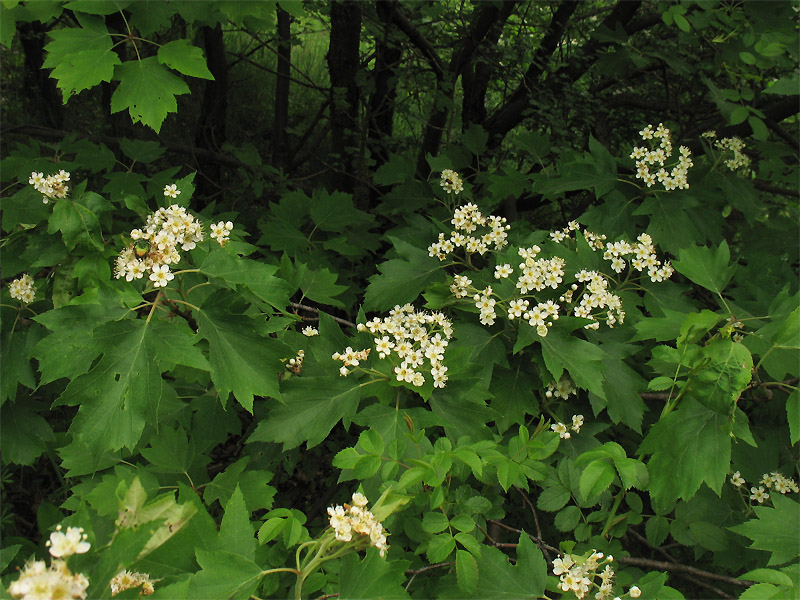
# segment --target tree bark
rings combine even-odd
[[[203,99],[195,131],[195,146],[218,153],[226,140],[226,130],[228,79],[228,68],[221,24],[214,27],[203,26],[201,31],[208,67],[215,79],[205,82]],[[197,191],[200,196],[210,197],[219,189],[221,173],[218,163],[200,160],[201,176],[197,180]]]
[[[360,94],[356,79],[359,68],[359,49],[361,29],[361,9],[358,2],[350,0],[332,2],[330,6],[331,18],[331,28],[329,48],[327,58],[331,87],[330,97],[332,153],[337,156],[334,160],[335,169],[331,174],[331,186],[336,190],[353,193],[356,186],[353,173],[358,171],[359,110]]]
[[[278,58],[275,97],[273,139],[273,165],[284,169],[288,164],[288,135],[287,130],[289,122],[290,77],[291,57],[291,15],[278,6],[277,11]]]

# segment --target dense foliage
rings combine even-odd
[[[0,597],[7,598],[303,598],[796,598],[800,587],[798,475],[800,343],[798,204],[798,11],[792,2],[526,2],[298,1],[0,0],[3,85],[2,299]]]

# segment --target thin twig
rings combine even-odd
[[[531,501],[521,488],[515,486],[515,487],[522,497],[524,501],[528,506],[533,514],[537,535],[535,539],[538,545],[544,543],[540,524],[536,510]],[[542,548],[545,558],[548,562],[552,561],[546,548]]]
[[[298,303],[294,302],[289,303],[293,309],[302,310],[309,312],[319,314],[323,312],[316,308]],[[356,328],[358,326],[356,324],[341,318],[332,315],[328,315],[335,321],[339,323],[347,326],[352,328]]]
[[[404,572],[406,576],[412,576],[405,586],[405,589],[407,592],[411,584],[417,575],[429,570],[435,569],[444,566],[451,566],[456,563],[454,561],[438,563],[417,569],[410,569]]]

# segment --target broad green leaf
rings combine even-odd
[[[242,492],[237,485],[233,493],[225,506],[225,512],[222,518],[218,539],[219,549],[238,555],[249,560],[254,560],[256,545],[253,528],[250,522],[250,513],[246,506]]]
[[[152,419],[159,411],[159,405],[166,393],[175,394],[160,377],[163,369],[159,363],[163,360],[170,365],[193,361],[173,354],[177,348],[187,349],[187,357],[192,355],[191,347],[197,338],[186,337],[176,346],[163,343],[165,339],[174,338],[176,330],[170,323],[159,321],[126,320],[107,323],[92,332],[93,347],[102,357],[89,372],[72,380],[56,402],[60,405],[81,405],[69,430],[83,442],[98,450],[116,450],[123,447],[133,448],[138,441],[148,417]]]
[[[134,123],[140,122],[158,133],[168,113],[177,111],[176,95],[189,93],[189,88],[183,80],[171,73],[159,63],[156,57],[149,57],[144,59],[128,61],[116,67],[115,78],[121,81],[111,98],[111,114],[127,109]]]
[[[245,286],[263,301],[280,310],[285,309],[289,303],[290,287],[286,282],[275,275],[277,267],[245,258],[235,256],[222,249],[215,249],[206,256],[199,268],[200,272],[214,278],[220,279],[227,287],[234,289],[237,284]]]
[[[648,542],[654,546],[660,546],[666,538],[669,532],[669,522],[664,516],[656,515],[649,518],[645,525],[645,530]]]
[[[693,396],[702,404],[718,413],[725,415],[729,414],[731,405],[735,403],[750,381],[752,376],[753,361],[750,353],[744,345],[729,339],[717,338],[708,343],[702,350],[705,358],[703,367],[690,381],[690,389]]]
[[[800,76],[796,73],[794,73],[790,76],[781,78],[771,83],[763,92],[766,94],[789,95],[795,95],[800,87]]]
[[[729,471],[731,447],[730,426],[727,418],[701,405],[690,397],[684,397],[677,409],[656,423],[643,441],[639,451],[643,454],[652,454],[651,458],[647,465],[650,476],[650,493],[654,498],[668,502],[679,498],[690,500],[704,481],[715,492],[719,493]]]
[[[428,533],[439,533],[448,528],[449,520],[447,516],[440,512],[427,512],[423,514],[422,523],[422,530]]]
[[[18,329],[4,332],[0,345],[0,386],[0,405],[4,404],[6,400],[15,398],[20,384],[30,389],[36,388],[36,381],[30,357],[35,346],[47,333],[45,329],[36,323],[32,323],[32,326],[22,330]]]
[[[165,428],[160,429],[157,436],[153,437],[150,442],[150,446],[141,451],[142,456],[154,466],[156,471],[164,473],[183,473],[188,471],[195,457],[194,443],[188,438],[182,429]]]
[[[526,414],[537,415],[539,411],[539,403],[533,392],[533,375],[522,370],[521,366],[517,363],[512,369],[504,368],[499,366],[494,369],[490,390],[494,397],[489,405],[500,415],[496,422],[499,432],[502,433],[515,424],[524,422]]]
[[[786,403],[786,410],[790,433],[790,443],[794,446],[800,438],[800,390],[794,389],[787,398]]]
[[[570,490],[559,484],[554,486],[545,488],[539,496],[537,500],[537,506],[542,510],[553,512],[557,511],[564,507],[570,499]]]
[[[588,501],[604,491],[611,485],[615,476],[615,471],[613,466],[607,460],[597,460],[588,464],[582,471],[580,479],[580,493],[583,498]]]
[[[780,585],[784,585],[789,587],[793,587],[793,583],[791,578],[783,572],[773,569],[759,568],[747,572],[737,577],[740,580],[769,583]]]
[[[48,35],[53,39],[46,47],[47,56],[43,64],[44,68],[52,68],[52,77],[58,80],[58,87],[62,90],[64,103],[74,94],[93,87],[104,81],[110,82],[114,74],[115,66],[122,64],[120,58],[112,49],[113,41],[101,19],[84,21],[88,27],[71,27],[49,31]]]
[[[302,263],[295,261],[294,277],[292,283],[301,289],[304,297],[321,304],[344,308],[344,303],[335,297],[347,291],[348,286],[337,284],[338,275],[326,268],[312,269]]]
[[[48,233],[54,233],[60,231],[65,244],[70,250],[74,249],[78,243],[88,247],[100,250],[104,248],[101,237],[99,223],[97,215],[81,203],[70,199],[61,199],[56,201],[48,227]]]
[[[339,233],[349,228],[354,228],[358,231],[364,232],[376,224],[374,217],[363,211],[356,209],[353,202],[352,195],[341,192],[334,192],[330,193],[323,189],[315,189],[310,206],[310,215],[316,228],[322,231]]]
[[[426,553],[428,560],[432,563],[442,562],[448,558],[455,548],[455,542],[453,536],[449,533],[443,533],[435,535],[428,541],[428,545]]]
[[[540,551],[524,531],[520,536],[517,548],[517,560],[515,565],[511,565],[507,556],[497,549],[489,546],[483,547],[478,563],[479,574],[478,583],[472,598],[490,598],[500,600],[526,600],[543,596],[547,577],[547,564]]]
[[[267,417],[259,423],[249,441],[268,441],[284,444],[285,451],[306,441],[309,448],[322,442],[339,420],[348,418],[356,412],[362,391],[362,386],[358,381],[334,375],[321,377],[302,377],[292,378],[282,386],[282,404],[274,402]]]
[[[471,153],[476,156],[480,155],[486,150],[486,146],[488,139],[488,133],[480,125],[473,123],[462,134],[462,142]]]
[[[730,544],[728,536],[723,529],[712,523],[705,521],[694,521],[689,524],[689,529],[692,535],[700,546],[709,550],[717,552],[722,551],[728,548]]]
[[[402,585],[407,581],[405,572],[410,563],[404,560],[391,561],[386,558],[381,558],[377,549],[369,548],[366,553],[366,557],[361,561],[358,554],[350,554],[341,559],[341,569],[339,573],[339,584],[338,597],[343,599],[364,600],[376,598],[384,598],[388,600],[397,600],[411,598]]]
[[[371,277],[365,293],[364,306],[365,311],[385,310],[391,308],[397,304],[401,305],[415,300],[427,285],[441,276],[440,271],[444,265],[437,259],[429,256],[427,251],[417,248],[399,238],[389,237],[400,257],[382,263],[378,265],[379,274]]]
[[[729,529],[752,540],[751,548],[772,552],[767,565],[779,565],[795,560],[800,554],[800,547],[797,542],[797,531],[800,531],[800,505],[792,499],[774,492],[770,497],[774,507],[762,506],[755,506],[753,509],[757,517],[739,525],[734,526]]]
[[[614,423],[623,423],[635,431],[640,433],[644,413],[647,408],[639,393],[645,390],[645,381],[636,371],[632,369],[621,359],[609,356],[603,362],[604,379],[601,384],[605,394],[605,405],[609,416]]]
[[[185,75],[210,80],[214,80],[213,76],[207,67],[206,60],[200,48],[191,45],[187,39],[178,39],[167,43],[160,47],[157,54],[159,62]]]
[[[290,355],[291,351],[275,339],[261,337],[258,333],[256,324],[252,318],[246,315],[229,312],[232,303],[236,302],[236,296],[222,290],[211,296],[197,312],[198,334],[208,340],[212,378],[224,404],[231,392],[244,408],[252,412],[254,395],[279,398],[278,374],[284,370],[280,359]]]
[[[456,568],[457,582],[460,590],[467,594],[471,594],[476,590],[478,581],[478,567],[474,556],[469,551],[458,549],[456,552]]]
[[[727,242],[723,241],[716,249],[696,246],[679,250],[679,260],[673,262],[674,269],[695,283],[719,295],[727,286],[736,268],[736,264],[730,264],[730,252]]]
[[[581,514],[580,510],[577,506],[571,505],[566,507],[557,513],[554,522],[555,526],[559,531],[568,532],[573,531],[580,521]]]
[[[237,553],[222,551],[209,551],[198,549],[196,553],[197,561],[202,569],[189,580],[189,592],[187,597],[214,600],[227,600],[231,598],[249,598],[255,591],[262,576],[262,569],[259,565]]]
[[[601,397],[605,397],[603,386],[604,376],[603,361],[607,356],[605,352],[597,346],[579,338],[573,337],[554,326],[546,336],[540,339],[543,357],[548,370],[555,380],[559,380],[564,370],[568,371],[570,376],[577,386],[588,390]]]
[[[252,468],[246,468],[249,462],[249,457],[244,457],[229,466],[206,485],[203,495],[203,500],[208,507],[218,499],[222,507],[226,505],[237,487],[243,496],[249,512],[264,508],[271,509],[273,497],[277,491],[267,483],[272,479],[273,474],[268,471]]]
[[[35,409],[35,405],[21,398],[19,402],[4,404],[0,410],[0,447],[4,463],[26,465],[32,465],[37,458],[47,449],[47,444],[55,441],[55,436],[51,426]],[[46,414],[46,407],[42,407],[42,413]]]

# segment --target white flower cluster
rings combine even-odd
[[[428,246],[429,256],[438,258],[443,261],[457,248],[464,248],[468,254],[477,253],[483,255],[493,247],[494,250],[501,250],[507,243],[507,231],[510,227],[504,217],[491,216],[485,217],[474,203],[468,203],[454,210],[454,215],[451,221],[455,228],[447,238],[443,232],[439,234],[437,242]],[[468,235],[477,231],[478,226],[487,231],[478,236]]]
[[[617,323],[624,323],[625,312],[622,308],[621,298],[607,290],[609,283],[605,276],[596,271],[581,270],[576,275],[577,281],[585,284],[583,293],[580,298],[580,303],[572,310],[575,316],[588,319],[593,321],[583,327],[587,329],[599,329],[600,324],[594,311],[608,309],[605,315],[606,323],[611,328]],[[560,298],[565,302],[570,302],[575,289],[571,289]]]
[[[352,505],[347,504],[326,508],[330,517],[329,522],[335,533],[335,539],[344,542],[351,542],[354,533],[363,536],[368,539],[370,544],[378,549],[382,558],[388,549],[386,534],[382,525],[367,508],[368,500],[363,494],[357,492],[352,495]]]
[[[53,560],[48,568],[44,561],[37,561],[29,562],[21,572],[18,579],[10,584],[7,592],[14,598],[25,600],[44,600],[57,599],[61,600],[80,599],[85,599],[89,581],[83,574],[73,574],[68,568],[64,560]]]
[[[10,295],[13,299],[19,300],[27,304],[31,303],[35,298],[34,279],[27,273],[12,281],[8,288]]]
[[[567,427],[564,423],[558,422],[551,425],[551,430],[559,434],[560,439],[570,439],[571,434]],[[575,433],[579,433],[584,423],[584,419],[583,415],[572,415],[572,424],[569,428]]]
[[[800,488],[796,482],[791,478],[783,476],[780,472],[773,472],[763,474],[758,486],[752,486],[750,489],[750,499],[761,504],[770,497],[767,488],[784,495],[790,492],[796,493],[800,492]],[[740,472],[736,471],[732,475],[730,479],[731,484],[740,489],[746,483]]]
[[[297,351],[297,355],[294,357],[288,360],[285,366],[290,371],[295,374],[300,374],[302,370],[305,354],[303,349]]]
[[[569,396],[576,393],[576,389],[570,379],[563,375],[557,383],[552,382],[548,385],[548,389],[546,390],[545,395],[548,399],[553,397],[560,398],[565,400],[569,398]]]
[[[452,193],[458,195],[463,189],[463,183],[458,173],[450,169],[444,169],[441,174],[440,183],[441,187],[448,193]]]
[[[155,592],[153,582],[150,578],[149,574],[132,571],[123,570],[111,579],[110,583],[111,595],[114,596],[125,590],[141,586],[140,595],[149,595]]]
[[[679,149],[680,156],[676,164],[669,173],[665,167],[666,160],[671,157],[673,148],[670,139],[670,131],[660,123],[654,130],[652,125],[648,125],[639,133],[643,140],[660,140],[658,147],[652,148],[655,143],[651,142],[651,148],[645,147],[634,147],[630,157],[636,160],[637,178],[643,180],[647,187],[653,186],[656,181],[661,182],[666,190],[681,189],[689,189],[687,176],[688,170],[693,164],[689,148],[683,145]],[[650,171],[650,167],[657,165],[661,168],[655,173]]]
[[[613,595],[613,581],[615,573],[611,565],[614,559],[611,555],[603,560],[604,556],[602,552],[592,551],[589,555],[579,556],[566,554],[553,560],[553,574],[560,576],[559,589],[565,592],[572,592],[578,600],[584,598],[593,587],[597,589],[594,598],[598,600],[609,600]],[[642,594],[638,587],[633,586],[629,589],[629,593],[632,598],[637,598]],[[600,578],[599,583],[595,581],[596,576]],[[599,570],[604,564],[604,568]]]
[[[61,169],[57,174],[45,177],[42,172],[32,172],[28,183],[33,186],[37,191],[43,194],[42,200],[44,204],[48,204],[51,199],[65,199],[69,191],[67,183],[70,179],[70,173]]]
[[[733,155],[733,157],[725,160],[724,163],[728,170],[735,171],[741,168],[744,175],[748,175],[750,171],[751,158],[743,152],[745,145],[742,139],[737,137],[731,138],[723,138],[715,141],[715,146],[722,151],[730,151]]]
[[[212,224],[210,228],[210,237],[218,242],[222,248],[225,246],[229,240],[229,235],[233,228],[233,223],[230,221],[224,222],[220,221],[220,223]]]
[[[57,525],[56,531],[52,532],[46,545],[49,549],[49,553],[56,558],[66,558],[74,554],[82,554],[87,552],[91,547],[83,528],[69,527],[66,533],[62,532],[62,525]]]
[[[144,229],[134,229],[129,233],[134,242],[121,251],[116,261],[115,278],[124,278],[128,281],[142,278],[146,272],[150,272],[149,279],[154,282],[154,287],[163,287],[174,278],[168,265],[178,263],[182,258],[177,248],[187,251],[195,248],[196,243],[203,240],[202,224],[193,217],[184,207],[174,204],[167,208],[162,208],[148,216]]]
[[[402,362],[394,368],[396,379],[419,387],[425,384],[425,376],[421,371],[426,359],[429,365],[434,387],[444,388],[448,379],[447,374],[448,367],[443,364],[445,352],[453,333],[452,323],[442,313],[436,312],[416,311],[412,305],[407,304],[403,306],[396,305],[385,319],[376,318],[358,326],[358,331],[367,331],[374,336],[375,349],[380,359],[395,354]],[[340,374],[346,376],[349,372],[347,366],[356,366],[366,358],[371,349],[356,351],[348,347],[343,354],[335,353],[332,358],[344,361],[344,365],[340,370]]]

